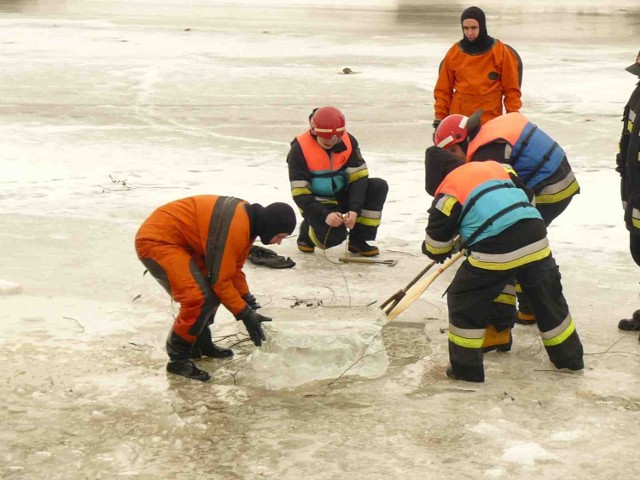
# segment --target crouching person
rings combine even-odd
[[[233,356],[232,350],[218,347],[213,343],[210,329],[219,305],[224,305],[238,320],[242,320],[254,344],[259,347],[265,338],[261,323],[272,319],[255,312],[260,306],[250,291],[242,269],[254,240],[259,236],[263,244],[278,244],[295,230],[296,222],[295,212],[288,204],[274,203],[265,207],[232,197],[209,195],[200,195],[177,200],[158,208],[145,221],[136,234],[135,247],[139,259],[175,301],[180,304],[180,309],[167,339],[166,346],[170,361],[167,365],[167,372],[202,381],[210,380],[210,375],[193,364],[189,358],[199,358],[203,355],[218,358]]]
[[[483,355],[482,348],[486,328],[491,320],[492,304],[514,277],[518,278],[524,291],[530,298],[544,346],[551,361],[559,369],[579,370],[584,368],[582,346],[562,290],[559,270],[552,256],[547,239],[545,224],[540,214],[530,203],[533,193],[518,178],[510,167],[493,161],[466,163],[450,152],[426,157],[426,190],[434,198],[429,214],[425,240],[422,246],[423,253],[440,263],[451,255],[454,245],[454,238],[459,232],[467,257],[459,268],[448,290],[447,299],[449,314],[449,346],[450,366],[446,373],[450,378],[474,382],[484,382]]]

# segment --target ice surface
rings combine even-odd
[[[423,190],[423,157],[432,134],[432,91],[439,63],[447,48],[460,37],[459,14],[468,5],[458,2],[365,0],[319,3],[308,0],[225,1],[203,0],[0,0],[0,70],[2,146],[0,153],[0,279],[22,287],[22,293],[0,296],[0,477],[16,479],[52,478],[309,479],[547,479],[635,478],[640,466],[637,450],[640,427],[640,346],[637,333],[618,332],[616,324],[639,307],[638,269],[629,255],[614,165],[623,107],[638,80],[623,70],[638,54],[638,1],[482,1],[490,33],[516,48],[524,60],[523,112],[563,145],[583,190],[549,230],[550,244],[561,269],[564,290],[586,352],[586,370],[579,376],[556,371],[547,359],[535,328],[515,327],[512,353],[485,355],[486,384],[473,385],[447,380],[447,301],[442,297],[455,269],[448,271],[395,322],[380,326],[368,312],[411,280],[427,263],[420,251],[430,200]],[[380,330],[388,365],[381,376],[353,369],[340,378],[334,356],[301,358],[306,378],[324,378],[294,387],[296,370],[249,343],[241,323],[221,308],[212,329],[218,343],[234,348],[235,359],[198,361],[214,377],[207,385],[167,376],[164,344],[174,312],[165,293],[134,256],[133,238],[140,223],[158,205],[180,197],[204,193],[233,195],[264,204],[291,200],[285,160],[290,140],[304,129],[310,109],[326,103],[341,107],[373,174],[391,184],[377,242],[383,258],[399,260],[395,267],[340,264],[344,247],[302,256],[291,239],[274,249],[298,262],[294,269],[274,270],[248,265],[244,268],[253,293],[274,317],[273,330],[301,322],[323,340],[338,339],[341,354],[363,348],[366,333]],[[266,363],[259,379],[244,376],[257,359]],[[351,310],[372,324],[348,323]],[[380,373],[385,360],[366,357]],[[296,343],[305,341],[303,329],[293,329]],[[342,75],[345,66],[359,74]]]

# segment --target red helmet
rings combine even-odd
[[[337,108],[330,106],[326,106],[318,109],[313,115],[310,122],[310,129],[311,133],[322,138],[331,139],[335,136],[342,137],[346,129],[346,121],[344,116]]]
[[[469,132],[467,127],[468,117],[460,114],[452,114],[443,119],[436,129],[434,136],[434,144],[439,147],[446,149],[449,149],[455,145],[463,142],[467,139]]]

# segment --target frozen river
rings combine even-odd
[[[466,2],[437,2],[268,0],[234,2],[154,0],[0,0],[0,125],[2,132],[0,167],[0,478],[73,478],[286,479],[635,478],[640,468],[637,452],[640,427],[640,345],[636,335],[619,332],[615,325],[639,306],[638,270],[629,255],[614,166],[623,108],[637,80],[624,71],[640,50],[640,9],[636,1],[478,2],[487,14],[489,34],[515,47],[524,61],[523,112],[565,147],[583,192],[550,230],[551,244],[562,271],[565,292],[585,347],[587,369],[580,375],[558,374],[547,360],[534,328],[516,327],[513,353],[486,355],[487,383],[478,386],[447,380],[446,304],[441,297],[453,273],[449,272],[397,322],[382,329],[389,365],[384,376],[370,380],[350,376],[311,383],[293,390],[264,390],[262,381],[242,376],[242,364],[254,347],[239,343],[235,363],[200,362],[215,377],[206,385],[165,376],[164,340],[171,323],[171,307],[165,293],[146,275],[133,250],[133,235],[144,218],[161,203],[202,192],[230,195],[261,203],[291,201],[285,160],[290,140],[304,129],[312,107],[331,104],[345,111],[350,132],[358,138],[372,175],[385,178],[391,187],[378,242],[384,257],[399,260],[395,267],[332,264],[343,250],[302,257],[291,240],[278,249],[298,262],[294,269],[282,271],[245,267],[252,290],[275,318],[320,316],[327,322],[344,320],[403,287],[426,263],[418,253],[430,201],[423,189],[423,155],[431,137],[432,91],[439,63],[448,47],[460,37],[459,16]],[[214,332],[226,346],[244,338],[230,314],[220,311]],[[13,295],[3,281],[23,291]],[[277,368],[267,374],[279,379]]]

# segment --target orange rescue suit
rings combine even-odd
[[[465,53],[457,42],[450,48],[440,66],[439,75],[434,89],[435,109],[435,118],[441,120],[452,114],[471,115],[481,107],[484,111],[480,122],[484,123],[503,114],[503,101],[507,113],[519,111],[522,105],[520,85],[521,81],[521,63],[518,57],[509,46],[496,39],[493,47],[486,52],[474,55]]]
[[[192,328],[201,315],[205,301],[204,288],[212,288],[217,298],[232,314],[237,315],[247,306],[242,297],[250,292],[242,269],[254,239],[250,237],[251,228],[249,217],[244,207],[247,202],[235,198],[211,195],[200,195],[186,198],[169,203],[155,210],[142,225],[136,235],[135,244],[137,255],[142,260],[150,260],[159,265],[166,275],[172,298],[180,304],[180,310],[173,327],[173,332],[191,344],[199,334]],[[207,286],[197,281],[192,272],[192,268],[199,268],[208,280]]]

